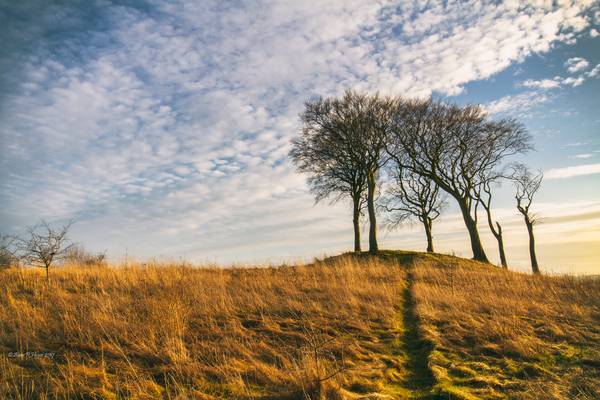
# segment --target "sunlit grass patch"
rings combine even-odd
[[[600,370],[596,367],[586,366],[586,362],[597,363],[600,359],[600,280],[588,278],[534,276],[509,272],[493,268],[474,268],[458,264],[436,265],[423,260],[414,266],[414,290],[422,331],[436,346],[430,358],[431,366],[441,387],[459,397],[494,398],[552,398],[559,399],[600,397]]]
[[[396,368],[388,341],[393,339],[394,325],[404,277],[402,268],[395,262],[342,258],[336,261],[279,268],[234,269],[198,268],[164,265],[133,266],[128,268],[75,268],[55,269],[48,284],[37,271],[11,269],[0,274],[0,346],[3,356],[0,360],[0,398],[22,398],[176,398],[315,398],[319,393],[327,398],[349,398],[383,390],[386,382],[386,359]],[[32,350],[55,352],[55,357],[6,357],[11,352],[24,353]]]

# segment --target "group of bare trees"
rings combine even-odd
[[[360,238],[360,217],[366,205],[369,223],[369,252],[378,252],[377,233],[377,208],[387,212],[393,224],[399,224],[410,218],[416,218],[423,224],[427,238],[427,250],[433,252],[432,223],[439,215],[448,198],[454,199],[461,212],[469,237],[474,259],[489,263],[478,230],[478,206],[484,209],[489,227],[498,243],[501,263],[504,268],[507,264],[501,225],[492,216],[492,188],[502,180],[510,179],[515,183],[518,210],[523,214],[530,239],[530,248],[533,272],[539,272],[535,254],[533,227],[536,218],[528,211],[534,195],[541,185],[541,175],[535,176],[523,165],[508,162],[512,156],[523,154],[532,149],[530,136],[522,124],[512,119],[492,120],[481,107],[474,105],[460,106],[430,99],[425,100],[362,94],[348,90],[343,96],[307,101],[301,117],[303,127],[298,138],[293,141],[290,157],[300,172],[310,173],[308,183],[318,202],[328,197],[334,201],[349,198],[353,203],[354,251],[361,251]],[[384,195],[379,198],[378,194],[385,176]]]

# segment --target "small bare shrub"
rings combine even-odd
[[[9,235],[0,235],[0,269],[5,269],[18,264],[18,258],[15,254],[15,247],[16,237]]]
[[[63,258],[63,263],[66,265],[71,265],[85,267],[91,267],[106,266],[106,253],[104,252],[93,253],[88,251],[81,245],[74,245],[67,250]]]

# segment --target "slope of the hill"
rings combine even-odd
[[[496,268],[474,268],[463,262],[416,260],[409,274],[421,333],[432,345],[429,362],[439,389],[464,399],[600,399],[600,278],[535,276],[504,271]]]
[[[206,269],[164,265],[124,268],[56,268],[48,284],[37,271],[14,269],[0,272],[0,398],[171,399],[254,399],[553,398],[600,398],[600,300],[599,280],[567,277],[536,277],[508,272],[452,256],[385,251],[378,257],[342,255],[309,265],[250,269]]]

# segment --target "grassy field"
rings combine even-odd
[[[428,360],[439,388],[460,398],[510,399],[600,399],[600,278],[550,277],[525,275],[492,268],[476,268],[451,262],[419,262],[414,265],[411,278],[421,332],[434,346]]]
[[[312,265],[275,268],[223,269],[168,265],[90,268],[67,267],[53,270],[48,284],[39,270],[15,269],[0,272],[0,398],[15,399],[320,399],[452,399],[501,398],[600,399],[600,281],[596,279],[532,276],[508,272],[450,256],[384,251],[381,256],[338,256]]]

